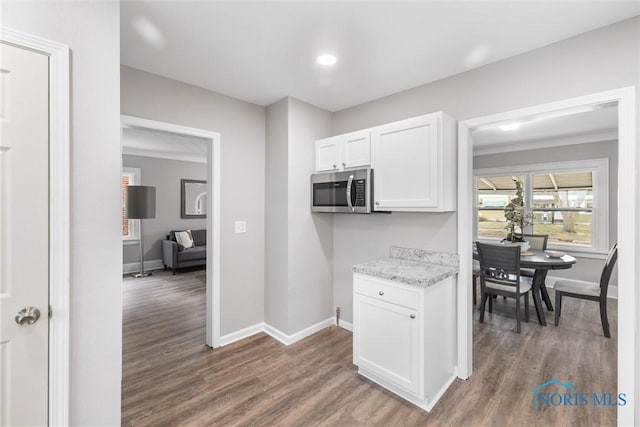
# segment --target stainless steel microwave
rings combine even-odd
[[[372,212],[371,206],[373,198],[373,169],[359,169],[350,171],[327,173],[311,174],[311,212],[351,213],[362,214],[367,214]]]

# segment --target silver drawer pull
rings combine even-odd
[[[382,296],[384,295],[384,292],[383,291],[379,291],[379,295]]]
[[[411,319],[415,319],[416,315],[415,314],[411,314],[410,317]]]

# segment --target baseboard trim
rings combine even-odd
[[[342,328],[351,332],[353,332],[353,324],[343,320],[340,320],[338,326]]]
[[[220,337],[220,346],[225,346],[249,337],[258,333],[265,332],[265,324],[262,322],[259,323],[240,330],[230,333]]]
[[[264,332],[286,345],[290,345],[307,337],[327,327],[336,325],[334,319],[331,317],[319,322],[291,335],[288,335],[274,327],[265,323],[265,327]]]
[[[164,268],[163,260],[159,259],[153,260],[144,260],[144,270],[147,271],[156,270]],[[140,262],[138,262],[123,264],[123,274],[126,274],[139,272],[140,266]]]
[[[547,276],[545,280],[545,284],[547,288],[549,288],[553,289],[557,280],[560,280],[564,279],[560,277],[548,276]],[[617,299],[618,297],[618,287],[616,286],[609,286],[607,294],[607,298],[610,299]]]
[[[273,338],[288,346],[330,326],[335,326],[335,320],[331,317],[290,335],[286,334],[278,329],[264,322],[259,323],[230,333],[220,337],[220,345],[223,346],[242,340],[258,333],[264,332]],[[346,326],[340,325],[346,329]],[[348,324],[350,328],[352,324]]]

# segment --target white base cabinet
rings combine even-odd
[[[434,285],[427,287],[410,286],[384,279],[355,273],[353,277],[354,284],[353,361],[359,368],[359,373],[429,412],[455,378],[455,321],[454,278],[450,277]]]

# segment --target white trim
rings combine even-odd
[[[265,323],[263,331],[275,339],[288,346],[309,336],[327,327],[335,325],[335,319],[331,317],[290,335],[288,335],[272,326]]]
[[[351,332],[353,332],[353,324],[349,322],[342,320],[340,320],[338,326]]]
[[[33,36],[0,26],[0,39],[9,43],[41,52],[49,57],[50,107],[49,111],[50,181],[50,216],[49,231],[50,237],[49,300],[52,310],[49,332],[49,425],[69,425],[69,314],[70,292],[70,102],[70,55],[68,46],[56,42]]]
[[[616,140],[618,136],[617,129],[608,129],[606,130],[579,134],[549,138],[529,140],[524,140],[515,142],[476,146],[473,147],[473,155],[478,156],[511,152],[534,150],[538,149],[589,143]]]
[[[225,346],[249,337],[259,333],[264,332],[265,328],[265,324],[262,322],[248,327],[225,335],[220,337],[220,345]]]
[[[122,114],[121,119],[122,129],[131,127],[149,129],[199,137],[207,139],[212,143],[207,144],[208,176],[208,186],[207,191],[212,195],[208,199],[207,229],[213,231],[207,234],[207,247],[212,249],[207,251],[207,265],[212,267],[206,269],[206,345],[215,348],[220,346],[221,300],[221,209],[221,181],[221,138],[218,132],[188,127],[175,124],[129,116]]]
[[[143,270],[148,271],[163,269],[164,267],[163,261],[160,259],[153,260],[144,260],[144,265]],[[135,262],[133,263],[129,263],[123,264],[123,274],[138,273],[140,270],[140,262]]]
[[[121,154],[128,155],[157,158],[172,160],[184,161],[202,163],[206,163],[207,161],[206,154],[202,155],[198,154],[169,152],[165,151],[144,149],[127,147],[123,147]]]
[[[587,170],[592,171],[593,197],[593,204],[592,241],[592,247],[583,247],[553,243],[548,244],[549,249],[559,249],[567,251],[604,253],[608,253],[609,247],[609,213],[610,209],[609,200],[609,158],[604,158],[582,160],[515,165],[475,169],[473,171],[474,178],[491,176],[520,175],[526,175],[525,194],[527,198],[526,206],[532,206],[531,199],[532,195],[530,179],[529,175],[541,172],[562,172],[583,171]],[[478,209],[474,209],[474,238],[478,240],[477,231],[477,217]],[[477,186],[476,179],[474,179],[474,194],[477,194]]]
[[[458,218],[458,249],[460,257],[460,268],[458,284],[458,359],[459,377],[466,378],[472,373],[472,303],[468,285],[471,279],[471,255],[473,213],[472,174],[471,156],[472,152],[470,130],[482,125],[529,116],[613,102],[618,103],[618,145],[619,149],[618,182],[618,193],[625,195],[624,209],[618,209],[618,224],[624,224],[624,232],[619,232],[617,237],[619,250],[618,267],[619,271],[618,298],[618,391],[626,393],[628,405],[618,407],[617,419],[618,425],[637,425],[640,420],[635,418],[636,402],[636,384],[640,381],[636,372],[636,356],[639,345],[636,331],[638,303],[636,293],[639,283],[639,267],[636,263],[640,249],[640,239],[638,219],[640,207],[638,169],[639,169],[636,142],[636,88],[632,86],[525,108],[498,114],[466,120],[459,123]]]

